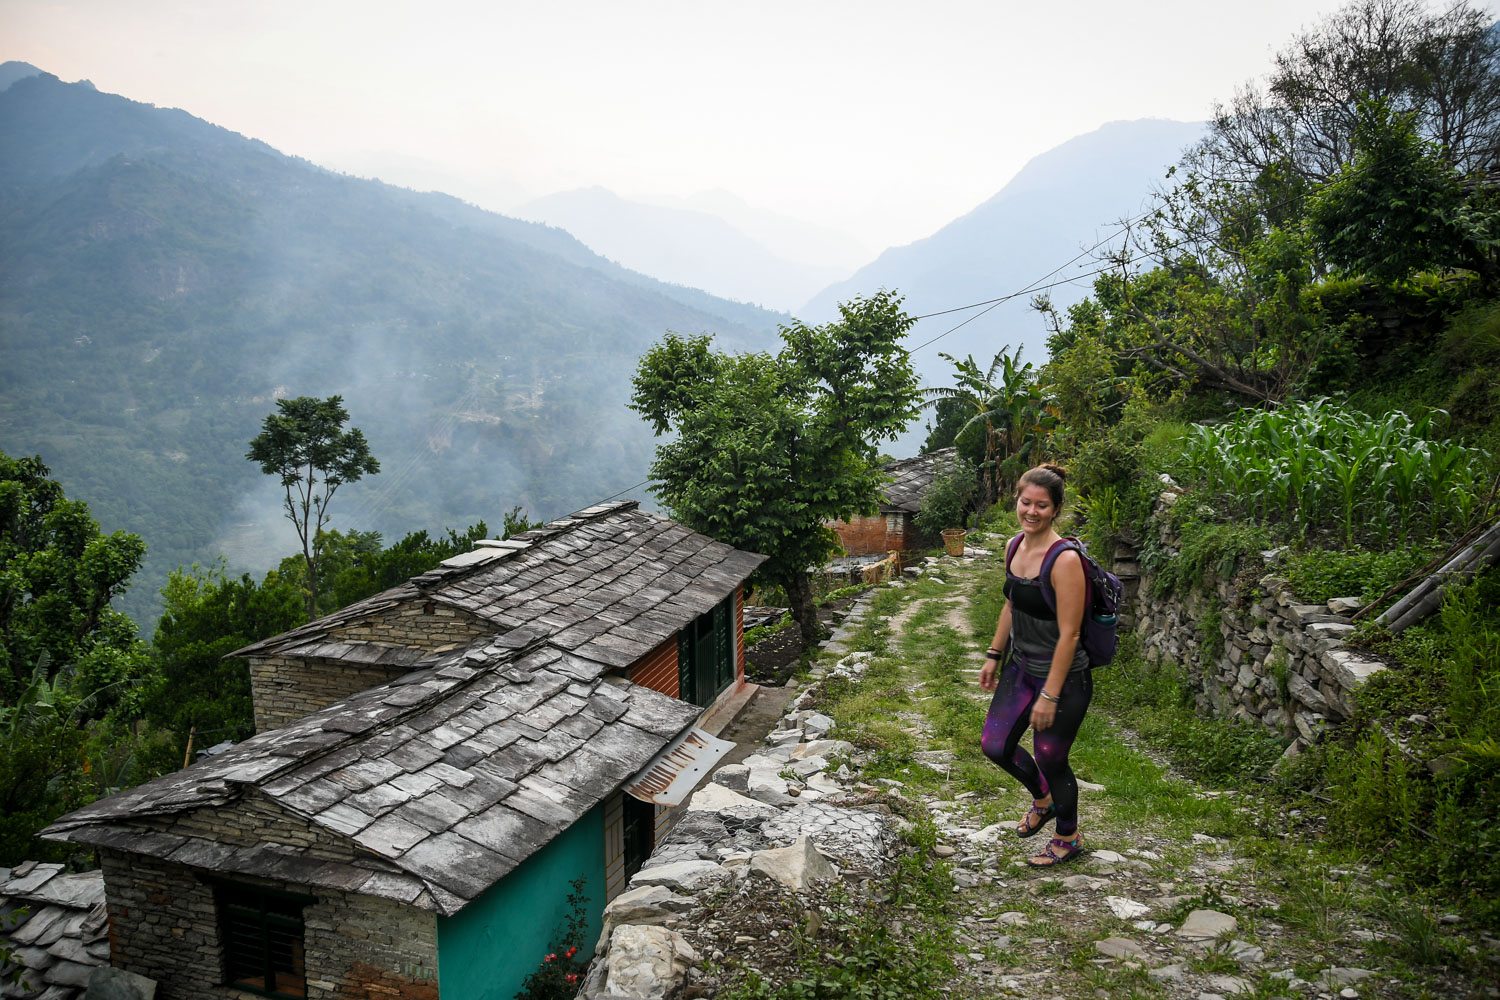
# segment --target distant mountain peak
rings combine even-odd
[[[44,71],[28,63],[17,61],[7,61],[0,64],[0,91],[5,90],[18,80],[37,75],[43,75]]]

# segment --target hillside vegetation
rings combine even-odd
[[[632,274],[597,257],[562,231],[492,215],[439,195],[422,195],[331,173],[178,111],[151,107],[42,74],[18,80],[0,94],[0,351],[0,429],[11,454],[40,454],[76,498],[87,501],[104,525],[138,532],[150,545],[145,565],[125,607],[148,624],[169,569],[227,554],[236,568],[266,569],[282,554],[274,496],[242,455],[275,397],[340,394],[388,472],[349,490],[346,524],[398,537],[413,529],[473,523],[518,504],[550,517],[640,483],[650,459],[649,431],[625,411],[633,362],[666,328],[693,334],[712,329],[729,348],[754,349],[772,342],[777,315]]]
[[[931,449],[953,442],[1005,484],[1038,455],[1060,456],[1070,468],[1077,527],[1101,554],[1129,540],[1160,588],[1215,594],[1218,581],[1234,581],[1237,601],[1253,601],[1266,550],[1285,546],[1284,570],[1306,603],[1342,596],[1389,604],[1500,515],[1500,132],[1500,40],[1478,10],[1461,6],[1439,15],[1398,0],[1359,0],[1288,44],[1265,82],[1242,90],[1179,167],[1174,188],[1130,227],[1128,245],[1108,256],[1090,297],[1064,311],[1036,302],[1050,330],[1051,360],[1036,370],[1003,353],[986,373],[971,361],[958,362],[958,387],[939,403]],[[1394,637],[1364,625],[1358,641],[1393,665],[1362,690],[1355,718],[1276,775],[1282,793],[1308,799],[1307,816],[1327,816],[1326,842],[1374,854],[1493,924],[1500,919],[1500,843],[1493,825],[1500,801],[1500,572],[1493,567],[1468,586],[1453,588],[1439,615]],[[1183,676],[1135,663],[1121,673],[1132,692],[1121,701],[1146,733],[1261,778],[1276,755],[1232,749],[1266,734],[1192,718]],[[1155,511],[1165,481],[1182,493],[1168,513],[1181,554],[1165,549]]]

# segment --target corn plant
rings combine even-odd
[[[1404,543],[1425,522],[1432,535],[1464,531],[1485,514],[1482,506],[1484,451],[1437,437],[1441,410],[1414,419],[1400,410],[1376,418],[1320,399],[1267,410],[1247,410],[1225,424],[1189,428],[1180,470],[1187,480],[1210,494],[1217,509],[1236,516],[1283,523],[1301,537],[1320,531],[1339,534],[1346,546],[1354,546],[1357,534],[1388,543],[1396,536]]]

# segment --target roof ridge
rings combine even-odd
[[[556,538],[589,523],[639,507],[639,501],[622,500],[597,504],[504,539],[487,539],[476,541],[476,548],[443,561],[435,568],[407,581],[424,593],[437,584],[447,584],[530,550],[535,544]]]
[[[293,769],[301,768],[335,752],[356,745],[433,707],[437,703],[454,695],[488,675],[512,668],[516,660],[549,644],[549,635],[523,627],[502,634],[483,637],[460,649],[430,655],[434,663],[372,687],[363,689],[276,729],[259,733],[223,754],[210,758],[229,773],[196,776],[194,783],[198,791],[215,784],[223,784],[225,794],[233,796],[236,789],[261,788]],[[305,738],[317,732],[343,733],[345,737],[308,751],[304,756],[284,758],[281,764],[251,777],[233,778],[234,766],[277,754],[257,753],[256,757],[244,762],[225,756],[261,737],[296,729]],[[453,669],[474,649],[499,646],[495,661],[482,668],[471,669],[466,676],[450,677],[451,683],[405,706],[391,705],[373,694],[378,691],[415,686],[423,681],[406,679],[414,674]],[[361,730],[325,728],[323,722],[348,717],[347,701],[366,698],[397,709],[395,713],[373,721]],[[92,811],[92,803],[53,821],[41,833],[56,829],[61,832],[108,821],[112,814],[71,818]],[[170,815],[211,803],[205,802],[174,804],[173,808],[132,807],[132,816]],[[322,716],[314,727],[306,725],[316,716]],[[516,683],[516,678],[507,672],[506,678]],[[118,794],[129,795],[134,788]]]
[[[228,658],[278,651],[309,635],[319,635],[359,617],[383,603],[395,601],[406,595],[396,593],[410,588],[411,596],[428,596],[435,586],[448,584],[532,549],[536,543],[550,540],[592,522],[639,507],[639,501],[622,500],[597,504],[504,539],[479,539],[476,548],[443,561],[436,568],[408,579],[385,590],[282,633],[259,640],[226,654]]]

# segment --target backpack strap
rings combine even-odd
[[[1024,533],[1019,533],[1011,539],[1007,546],[1005,561],[1005,572],[1009,574],[1013,557],[1024,537]]]
[[[1051,546],[1044,557],[1039,574],[1039,578],[1042,595],[1049,608],[1056,614],[1056,602],[1055,593],[1050,582],[1050,576],[1053,565],[1062,552],[1070,549],[1077,552],[1084,570],[1085,586],[1085,619],[1090,605],[1091,593],[1086,551],[1079,540],[1073,537],[1064,537]]]

